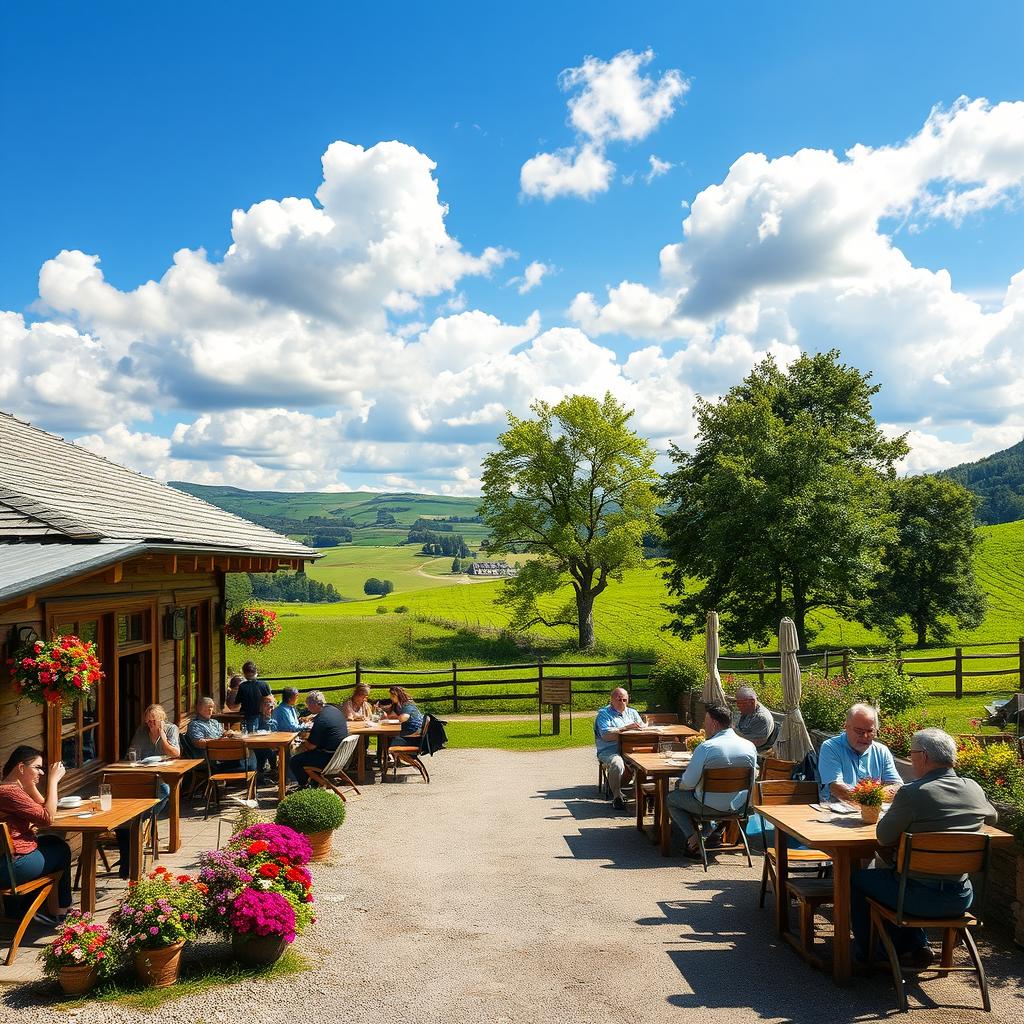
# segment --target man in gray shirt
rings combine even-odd
[[[758,702],[756,692],[749,686],[743,685],[736,692],[736,702],[739,713],[739,718],[734,728],[737,735],[752,743],[759,754],[765,753],[773,747],[777,736],[777,727],[772,713]]]
[[[977,832],[983,824],[995,824],[999,816],[976,781],[958,776],[953,769],[956,759],[956,742],[939,728],[928,728],[914,733],[910,751],[915,780],[899,788],[893,796],[891,807],[876,826],[876,838],[884,845],[896,845],[903,833],[942,832]],[[974,897],[969,876],[945,878],[934,876],[907,879],[903,909],[909,914],[930,917],[956,916],[968,909]],[[896,907],[900,879],[892,869],[865,869],[853,872],[851,880],[852,899],[851,908],[855,958],[867,960],[870,923],[868,896],[891,908]],[[927,967],[934,958],[923,929],[898,928],[891,931],[894,945],[901,959],[917,967]]]

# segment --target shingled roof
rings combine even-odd
[[[304,545],[119,465],[67,441],[0,411],[0,545],[15,543],[41,544],[134,541],[165,550],[182,549],[311,560],[320,555]]]

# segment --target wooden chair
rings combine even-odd
[[[771,757],[765,757],[761,763],[759,774],[760,782],[777,781],[791,781],[792,773],[798,763]]]
[[[220,809],[220,783],[227,785],[237,783],[244,787],[246,799],[254,799],[256,783],[256,772],[249,758],[249,752],[244,743],[235,739],[218,739],[209,741],[204,749],[206,758],[208,776],[205,791],[206,802],[204,821],[208,818],[211,806],[215,802]],[[225,767],[222,762],[234,762],[242,767]]]
[[[24,934],[39,908],[50,895],[61,876],[62,872],[51,873],[29,881],[17,883],[14,873],[14,856],[13,841],[7,824],[0,821],[0,896],[5,912],[4,920],[15,923],[16,929],[5,962],[7,966],[13,965]],[[7,917],[8,899],[30,898],[27,908],[19,917]]]
[[[900,840],[896,862],[899,885],[896,908],[892,909],[870,898],[871,930],[869,938],[869,968],[872,964],[876,938],[880,938],[888,956],[895,986],[899,1012],[909,1012],[903,976],[905,972],[915,974],[935,972],[941,977],[952,972],[974,972],[978,978],[984,1011],[992,1011],[987,980],[971,930],[980,923],[968,910],[958,917],[936,918],[912,916],[904,912],[906,882],[909,876],[955,876],[966,874],[981,875],[975,898],[980,907],[989,869],[990,837],[983,833],[944,832],[940,833],[904,833]],[[940,967],[902,968],[885,923],[898,927],[942,929],[943,934]],[[953,966],[953,955],[957,942],[962,938],[972,962],[972,966]]]
[[[141,772],[137,774],[117,773],[104,774],[101,778],[101,784],[110,785],[112,797],[117,798],[148,799],[157,795],[158,776]],[[154,864],[159,860],[159,842],[158,823],[155,810],[146,815],[141,825],[140,840],[143,852],[143,868],[148,856]],[[103,863],[105,871],[110,872],[111,868],[106,851],[119,849],[116,833],[108,830],[97,837],[96,850]],[[82,868],[81,858],[79,858],[76,868],[74,883],[75,888],[79,887]]]
[[[701,779],[693,793],[701,802],[701,811],[689,812],[697,825],[696,832],[704,870],[708,871],[708,857],[701,826],[713,821],[719,826],[724,822],[736,822],[742,825],[747,820],[753,789],[755,769],[742,767],[705,767],[702,772]],[[712,793],[732,794],[745,793],[744,804],[737,810],[722,811],[705,804],[698,793],[705,795]],[[739,843],[730,842],[714,848],[716,852],[735,852],[742,849],[747,858],[748,866],[753,867],[748,843],[744,830],[741,826],[738,830]]]
[[[787,878],[787,890],[799,906],[801,955],[809,962],[821,967],[820,959],[814,955],[814,915],[819,907],[833,903],[834,893],[832,879],[825,877],[831,865],[831,857],[823,851],[814,849],[789,848],[787,856],[790,871],[812,872],[814,874]],[[808,804],[817,802],[819,795],[817,784],[812,781],[798,782],[787,779],[783,780],[757,782],[757,803],[766,806]],[[759,907],[763,909],[769,883],[777,897],[777,867],[774,847],[769,845],[762,818],[762,839],[764,859],[759,902]]]
[[[328,764],[321,769],[314,766],[306,766],[305,771],[308,777],[319,785],[330,789],[334,792],[345,802],[346,798],[343,791],[333,780],[340,780],[342,784],[349,786],[356,794],[360,794],[360,790],[344,770],[349,766],[360,740],[359,734],[353,734],[345,737],[339,745]]]
[[[428,732],[431,716],[425,715],[423,721],[420,732],[417,736],[404,737],[408,739],[418,739],[418,743],[414,745],[408,744],[393,744],[388,747],[387,753],[393,757],[394,765],[393,778],[397,780],[399,763],[416,768],[426,783],[430,782],[429,774],[421,758],[423,754],[429,752]]]
[[[678,724],[679,720],[678,714],[672,713],[648,713],[645,716],[649,725],[673,725]]]

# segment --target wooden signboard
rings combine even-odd
[[[572,680],[567,678],[541,678],[539,688],[539,708],[538,712],[539,728],[541,727],[541,713],[544,705],[550,705],[552,713],[552,730],[555,735],[560,734],[560,714],[562,705],[568,705],[570,713],[570,735],[572,731],[571,699],[572,695]]]

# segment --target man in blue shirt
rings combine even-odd
[[[751,802],[752,786],[739,789],[735,792],[703,793],[700,788],[704,768],[744,767],[752,769],[756,776],[757,751],[753,744],[733,731],[730,710],[723,705],[711,704],[706,707],[704,730],[707,738],[695,748],[689,764],[679,779],[676,790],[668,794],[668,806],[671,819],[685,834],[688,854],[696,854],[699,846],[692,814],[707,814],[707,808],[723,811],[738,811]]]
[[[282,703],[274,710],[274,726],[277,731],[296,731],[300,730],[300,725],[296,707],[296,703],[299,692],[295,687],[285,687],[282,691]]]
[[[843,733],[829,739],[822,744],[818,757],[819,795],[822,800],[848,800],[858,782],[866,778],[875,778],[887,784],[886,799],[890,800],[902,782],[890,750],[875,739],[879,727],[878,710],[867,704],[855,704],[850,708]]]
[[[606,766],[609,787],[613,796],[613,804],[616,809],[623,809],[625,805],[622,795],[622,786],[630,781],[625,777],[625,764],[619,752],[618,738],[620,733],[644,728],[644,723],[638,712],[629,706],[629,693],[620,687],[613,690],[610,696],[610,703],[599,711],[595,719],[594,732],[598,760]]]

